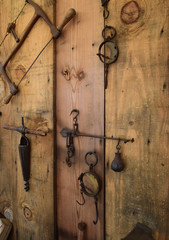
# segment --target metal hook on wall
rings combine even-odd
[[[103,15],[104,19],[107,19],[109,17],[109,13],[108,6],[107,7],[109,0],[101,0],[102,4],[102,5],[104,8]]]

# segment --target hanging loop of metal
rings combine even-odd
[[[107,88],[108,82],[107,80],[108,76],[108,68],[110,64],[114,63],[117,59],[119,54],[119,50],[117,44],[113,41],[112,40],[116,35],[116,30],[114,27],[106,25],[102,31],[102,36],[104,39],[104,41],[100,44],[99,49],[97,55],[98,55],[101,62],[104,63],[104,81],[105,89]]]
[[[109,13],[108,6],[107,7],[109,0],[101,0],[102,4],[102,5],[104,8],[103,15],[104,19],[107,19],[109,17]]]
[[[95,152],[88,152],[85,154],[85,158],[84,159],[86,164],[89,166],[89,167],[91,171],[93,167],[96,166],[97,162],[98,164],[98,158]],[[94,158],[94,161],[90,163],[88,159],[88,156],[92,156],[93,154]]]

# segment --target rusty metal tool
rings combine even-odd
[[[92,222],[95,224],[97,224],[98,220],[98,195],[101,190],[101,182],[98,176],[93,172],[93,168],[98,162],[98,158],[95,152],[87,152],[84,159],[86,164],[89,166],[89,171],[80,174],[80,175],[78,179],[80,182],[80,187],[81,187],[80,191],[83,201],[82,203],[76,200],[77,203],[82,206],[83,205],[85,204],[85,199],[83,194],[84,194],[89,197],[93,197],[94,199],[96,211],[96,220]],[[93,155],[94,157],[94,161],[90,159],[89,161],[88,156],[92,156]]]
[[[76,11],[73,8],[69,9],[62,22],[59,26],[55,27],[51,22],[45,13],[40,7],[40,6],[35,3],[31,0],[26,0],[27,3],[31,4],[35,11],[35,12],[32,18],[25,29],[22,33],[20,37],[20,41],[16,42],[10,53],[2,64],[0,64],[0,71],[5,79],[9,86],[10,92],[3,100],[3,103],[8,104],[10,101],[13,95],[15,95],[18,91],[18,87],[35,62],[48,45],[53,39],[57,39],[60,35],[62,30],[67,23],[76,15]],[[43,48],[37,56],[26,72],[21,79],[17,85],[11,81],[6,71],[6,67],[8,63],[17,52],[20,48],[34,25],[40,17],[46,22],[50,29],[52,36],[52,37],[48,42]]]
[[[20,159],[22,171],[23,178],[25,182],[25,188],[24,188],[26,192],[29,191],[29,187],[30,169],[30,143],[29,139],[24,135],[27,134],[33,134],[43,136],[47,135],[46,134],[45,132],[39,130],[37,131],[27,129],[24,125],[24,119],[22,116],[22,125],[21,127],[17,127],[4,125],[3,128],[9,130],[13,130],[18,132],[22,134],[20,141],[20,143],[18,147]]]
[[[105,73],[104,77],[105,85],[105,89],[107,88],[108,82],[107,80],[108,76],[108,67],[117,60],[119,54],[119,50],[117,44],[113,41],[112,40],[116,35],[116,31],[114,27],[106,25],[104,29],[102,31],[102,36],[104,39],[104,41],[100,44],[99,49],[97,55],[98,55],[101,62],[104,63],[104,73]]]
[[[79,110],[75,109],[73,109],[70,114],[76,113],[75,117],[73,119],[74,123],[73,124],[73,129],[63,128],[60,132],[61,136],[66,138],[66,143],[67,153],[66,162],[69,168],[73,164],[71,163],[71,159],[74,155],[75,151],[74,143],[73,141],[74,137],[83,137],[94,138],[106,140],[111,140],[120,142],[121,141],[125,143],[131,142],[132,143],[134,142],[134,138],[130,139],[123,138],[119,138],[111,136],[111,137],[95,135],[90,134],[80,133],[78,130],[78,125],[77,118],[79,114]],[[122,166],[120,168],[122,171]],[[119,152],[118,154],[120,154]]]

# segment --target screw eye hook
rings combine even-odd
[[[76,113],[75,117],[72,119],[76,122],[77,122],[77,118],[79,114],[79,110],[75,109],[73,109],[70,114],[71,115],[74,113]]]
[[[120,144],[119,146],[120,140],[119,138],[118,143],[116,147],[117,151],[119,152],[121,148]]]
[[[83,191],[81,191],[81,197],[82,195],[83,202],[81,204],[80,202],[76,200],[77,203],[82,206],[83,205],[85,204],[85,199],[83,193]]]

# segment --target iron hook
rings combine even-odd
[[[76,200],[77,203],[82,206],[83,205],[85,204],[85,199],[83,193],[83,191],[81,191],[81,197],[82,195],[83,202],[81,204],[80,202]]]
[[[95,197],[95,201],[96,213],[96,221],[94,221],[92,222],[96,225],[98,221],[98,208],[97,201],[98,201],[97,197]]]
[[[77,117],[79,114],[79,110],[75,109],[73,109],[70,114],[71,116],[75,111],[76,114],[74,118],[72,119],[76,121],[77,121]]]

